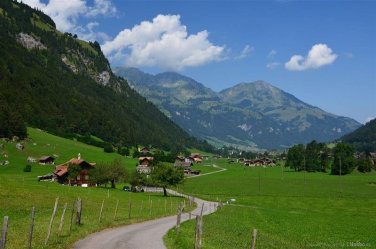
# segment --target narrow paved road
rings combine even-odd
[[[103,231],[92,234],[74,244],[73,249],[166,249],[166,248],[163,242],[163,236],[172,228],[176,225],[176,215],[174,216],[170,216],[158,219],[121,227],[103,230]],[[204,204],[203,213],[205,215],[215,212],[217,204],[216,202],[205,201],[197,198],[193,198],[197,205],[197,208],[192,213],[192,220],[201,212],[202,204]],[[189,219],[189,213],[183,213],[181,219],[182,222]],[[171,190],[168,193],[187,197]],[[220,172],[224,169],[222,169],[215,172]]]

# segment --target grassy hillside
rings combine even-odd
[[[270,168],[245,168],[239,164],[228,164],[221,160],[215,163],[229,169],[224,172],[187,180],[182,190],[188,193],[207,199],[225,201],[234,198],[236,201],[212,215],[204,216],[203,239],[203,248],[249,248],[251,230],[256,227],[259,231],[256,248],[297,248],[340,248],[351,247],[351,243],[361,242],[365,245],[358,248],[374,248],[376,244],[374,229],[376,222],[376,216],[374,209],[376,202],[376,172],[365,175],[357,173],[340,177],[330,175],[326,173],[314,173],[294,172],[280,167]],[[194,221],[183,224],[181,233],[177,238],[173,229],[165,239],[170,248],[192,248],[194,241]]]
[[[10,164],[6,166],[0,166],[0,224],[4,216],[9,216],[9,225],[7,249],[13,249],[26,248],[32,207],[36,208],[35,234],[33,242],[33,248],[71,248],[72,243],[90,233],[108,227],[137,222],[148,219],[174,214],[178,204],[183,199],[175,197],[162,198],[162,194],[134,193],[123,192],[119,189],[93,188],[70,187],[61,185],[54,182],[38,182],[36,176],[52,172],[55,166],[44,166],[32,163],[32,172],[28,173],[22,172],[28,156],[39,157],[43,155],[55,154],[59,156],[56,160],[57,164],[64,162],[80,153],[82,158],[90,162],[109,162],[116,158],[120,158],[127,169],[135,170],[136,159],[126,158],[114,153],[104,153],[102,148],[98,148],[74,141],[54,136],[38,129],[28,128],[29,140],[24,143],[25,147],[23,151],[17,150],[14,142],[6,142],[0,140],[4,147],[0,151],[0,161],[9,160]],[[73,201],[79,197],[83,199],[83,223],[80,227],[73,225],[72,232],[68,233]],[[54,221],[51,238],[48,245],[44,246],[49,220],[52,213],[55,197],[59,197],[58,211]],[[64,226],[60,236],[58,236],[58,226],[65,202],[68,206]],[[104,199],[103,219],[99,222],[100,208]],[[116,203],[119,202],[117,215],[114,219]],[[129,205],[131,201],[131,218],[129,218]],[[124,184],[119,184],[117,188],[121,188]]]

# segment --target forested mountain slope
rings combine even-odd
[[[134,90],[130,88],[125,80],[114,75],[107,60],[104,56],[98,43],[87,43],[78,39],[75,35],[59,32],[51,18],[39,11],[32,9],[26,5],[8,0],[0,0],[0,136],[9,136],[21,129],[23,122],[30,126],[37,127],[67,137],[79,134],[88,136],[94,135],[106,141],[121,145],[153,145],[167,149],[189,147],[206,148],[211,147],[205,142],[201,142],[189,135],[164,115],[152,104]],[[21,128],[15,128],[17,123]]]

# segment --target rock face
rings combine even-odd
[[[134,68],[116,68],[115,73],[128,79],[132,87],[160,108],[166,115],[193,135],[206,139],[215,145],[231,145],[246,149],[266,149],[285,148],[297,143],[307,143],[314,139],[318,141],[331,141],[359,127],[359,123],[349,118],[336,116],[301,101],[294,96],[279,89],[266,82],[260,81],[249,83],[242,83],[217,93],[192,79],[176,73],[165,73],[154,75],[144,73]]]
[[[30,35],[22,32],[18,34],[16,38],[19,43],[26,48],[30,50],[31,49],[46,49],[46,46],[41,43],[40,40],[32,35]]]
[[[101,84],[103,85],[107,85],[109,82],[111,77],[109,72],[108,71],[104,71],[102,72],[97,76],[96,81]]]

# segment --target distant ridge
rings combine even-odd
[[[307,143],[312,140],[323,141],[332,141],[354,130],[360,126],[358,122],[352,119],[328,113],[319,108],[305,103],[294,96],[264,81],[246,82],[241,83],[217,93],[192,79],[177,73],[164,73],[155,75],[147,74],[135,68],[115,68],[114,73],[127,79],[132,87],[149,100],[155,104],[170,118],[193,135],[206,139],[216,146],[230,145],[246,149],[256,150],[261,149],[277,149],[285,148],[298,143]]]

